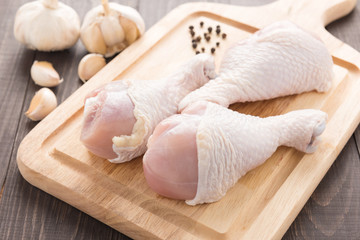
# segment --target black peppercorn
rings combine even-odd
[[[196,32],[192,31],[190,32],[192,37],[194,37],[195,33]]]
[[[219,47],[220,43],[221,42],[216,42],[216,46]]]
[[[223,33],[222,36],[223,39],[225,39],[227,35],[225,34],[227,33]]]
[[[210,41],[211,37],[210,36],[206,36],[206,41]]]
[[[199,37],[196,37],[196,41],[199,42],[201,41],[201,36],[197,36]]]
[[[218,27],[216,30],[216,34],[219,35],[221,31]]]
[[[215,52],[215,48],[211,48],[211,53],[214,54]]]
[[[194,28],[194,26],[190,25],[189,28],[191,30],[195,29]]]
[[[205,39],[207,37],[207,33],[206,33],[203,34]]]
[[[196,50],[196,54],[199,54],[201,52],[197,51]]]
[[[220,25],[218,25],[217,24],[216,29],[220,29]]]
[[[200,27],[203,27],[204,23],[202,20],[200,23]]]
[[[194,42],[192,45],[193,48],[196,49],[197,45],[198,44]]]
[[[205,48],[204,47],[200,49],[202,50],[200,51],[205,52]]]
[[[212,31],[212,27],[208,27],[208,32],[211,33]]]

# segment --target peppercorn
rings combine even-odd
[[[218,25],[217,24],[216,29],[220,29],[220,25]]]
[[[211,48],[211,53],[214,54],[215,52],[215,48]]]
[[[196,39],[192,39],[192,43],[196,43],[198,41]]]
[[[227,33],[223,33],[222,36],[223,39],[225,39],[227,35],[225,34]]]
[[[200,49],[202,50],[200,51],[205,52],[205,48],[204,47]]]
[[[216,34],[219,35],[221,31],[218,27],[216,30]]]
[[[210,41],[211,37],[210,36],[206,36],[206,41]]]
[[[207,33],[205,33],[203,34],[205,39],[206,39],[207,35]]]
[[[212,31],[212,27],[208,27],[208,32],[211,33]]]
[[[196,32],[192,31],[190,32],[192,37],[194,37],[195,33]]]
[[[200,54],[200,52],[198,51],[196,51],[196,54]]]
[[[195,29],[194,28],[194,26],[190,25],[189,28],[191,30]]]
[[[197,45],[198,44],[194,42],[192,45],[193,48],[196,49]]]
[[[201,36],[198,36],[196,39],[197,42],[200,42],[201,40]]]
[[[202,20],[200,23],[200,27],[203,27],[204,23]]]
[[[216,46],[219,47],[220,43],[221,42],[216,42]]]

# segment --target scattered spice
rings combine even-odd
[[[189,31],[191,35],[192,39],[192,49],[193,47],[195,53],[198,54],[202,52],[203,53],[207,52],[206,47],[201,46],[201,42],[202,38],[201,31],[203,34],[203,38],[207,41],[205,42],[210,42],[211,38],[211,35],[213,28],[211,25],[203,30],[200,30],[200,35],[196,36],[195,35],[195,29],[194,25],[189,25]],[[217,24],[214,28],[214,32],[216,32],[217,36],[223,38],[221,39],[226,39],[227,35],[226,33],[221,33],[221,26]],[[215,54],[216,48],[216,47],[220,47],[220,42],[222,42],[218,40],[213,47],[209,48],[209,52],[211,52],[211,54]],[[200,20],[200,28],[204,28],[204,22]]]

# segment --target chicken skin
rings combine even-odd
[[[144,156],[143,161],[144,174],[149,185],[158,194],[171,198],[185,200],[187,204],[193,205],[212,202],[220,200],[237,181],[250,170],[264,163],[276,150],[281,145],[295,148],[300,151],[307,153],[313,153],[317,148],[319,137],[325,129],[327,114],[319,110],[313,110],[309,109],[293,111],[286,114],[272,117],[263,118],[242,114],[213,103],[202,101],[191,105],[184,110],[182,114],[174,115],[162,121],[155,129],[148,142],[148,149]]]
[[[98,156],[108,159],[112,162],[117,163],[128,161],[143,154],[146,150],[146,145],[148,138],[152,133],[156,125],[162,120],[176,113],[178,108],[178,104],[184,96],[208,82],[211,79],[215,77],[215,68],[213,58],[207,54],[198,54],[189,61],[170,76],[162,79],[152,80],[130,80],[126,79],[109,83],[103,87],[89,94],[85,101],[83,125],[81,135],[81,140],[88,150]]]
[[[179,107],[180,111],[192,103],[202,100],[213,102],[226,107],[235,102],[245,102],[263,100],[315,90],[319,92],[324,92],[330,89],[332,84],[333,74],[332,68],[333,64],[332,58],[322,41],[289,21],[281,21],[272,24],[255,33],[248,38],[236,43],[226,51],[221,63],[218,77],[188,95],[180,102]]]

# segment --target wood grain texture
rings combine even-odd
[[[113,229],[29,184],[21,176],[16,165],[16,152],[20,142],[24,137],[36,124],[26,119],[23,115],[30,102],[31,97],[38,88],[30,79],[28,72],[34,59],[44,59],[53,61],[55,66],[65,79],[64,83],[55,89],[59,101],[63,101],[81,85],[76,72],[77,63],[85,53],[83,46],[79,43],[69,51],[48,54],[30,51],[25,49],[15,41],[12,35],[13,15],[16,10],[24,1],[0,1],[0,22],[2,31],[0,31],[0,107],[2,118],[0,128],[0,181],[3,185],[3,190],[0,201],[0,239],[128,239],[127,237]],[[355,133],[356,141],[352,137],[349,142],[311,198],[285,235],[283,239],[359,239],[359,193],[359,157],[356,143],[359,149],[360,133],[359,129]],[[153,1],[142,0],[138,1],[116,1],[136,7],[145,18],[147,27],[151,26],[173,8],[180,4],[189,1]],[[330,32],[359,50],[359,7],[359,2],[358,6],[351,15],[329,27]],[[68,1],[63,1],[75,8],[81,17],[92,6],[96,5],[98,1]],[[245,5],[258,5],[272,1],[261,0],[257,1],[245,0],[233,1],[215,1],[226,3]]]

